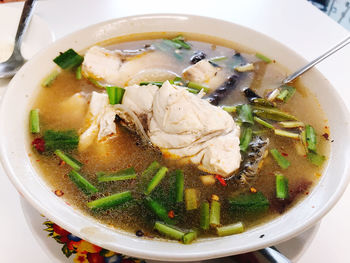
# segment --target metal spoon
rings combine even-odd
[[[23,36],[27,28],[32,16],[32,11],[35,4],[36,0],[26,0],[23,8],[17,31],[15,38],[14,49],[12,54],[8,60],[4,62],[0,63],[0,78],[7,78],[11,77],[16,74],[20,67],[26,62],[22,55],[20,50],[22,42]]]
[[[322,55],[312,61],[292,74],[290,75],[282,81],[282,84],[286,84],[290,82],[304,73],[317,64],[322,61],[326,58],[345,46],[350,43],[350,36],[347,36],[347,37],[335,46],[326,52]]]

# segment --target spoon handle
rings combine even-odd
[[[305,66],[301,68],[297,71],[294,73],[290,75],[281,82],[284,84],[286,84],[290,82],[307,71],[314,66],[326,58],[345,46],[350,43],[350,36],[347,36],[345,39],[335,46],[322,55],[312,61]]]
[[[26,0],[24,4],[24,5],[20,19],[15,38],[15,45],[14,50],[19,51],[20,53],[20,49],[22,42],[23,36],[28,26],[32,16],[33,7],[35,6],[36,0]]]

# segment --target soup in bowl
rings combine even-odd
[[[100,246],[138,257],[166,260],[190,260],[222,256],[257,249],[290,238],[313,224],[331,207],[342,192],[348,179],[346,174],[348,150],[334,139],[342,132],[348,133],[348,127],[340,127],[340,123],[346,121],[346,109],[334,90],[316,70],[302,80],[283,87],[278,84],[288,72],[305,62],[291,51],[265,36],[233,24],[206,18],[187,16],[142,16],[103,23],[78,32],[56,43],[27,64],[14,79],[4,99],[1,113],[4,125],[7,112],[17,111],[2,132],[2,158],[5,168],[20,192],[44,214],[73,233]],[[14,89],[25,83],[27,88],[21,95]],[[214,27],[203,35],[200,28],[209,24]],[[258,49],[251,44],[252,37],[261,43]],[[337,112],[337,119],[330,119],[332,112]],[[214,24],[223,29],[217,33]],[[10,135],[16,140],[3,140]],[[233,35],[227,37],[224,29]],[[339,175],[330,179],[330,173]]]

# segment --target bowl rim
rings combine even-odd
[[[264,38],[288,49],[290,53],[296,55],[301,62],[306,60],[293,50],[271,37],[248,27],[227,21],[203,16],[180,14],[159,13],[157,14],[137,15],[113,19],[92,25],[69,34],[55,42],[37,54],[32,60],[27,63],[11,81],[1,102],[0,114],[0,124],[4,124],[4,119],[1,117],[6,116],[6,110],[4,102],[7,100],[8,95],[7,91],[15,86],[16,82],[20,80],[20,76],[31,66],[32,62],[54,46],[67,41],[77,34],[86,31],[90,31],[117,21],[126,20],[133,21],[137,21],[153,19],[161,19],[165,17],[169,19],[185,18],[196,19],[202,19],[213,22],[230,24],[243,30],[247,30],[254,34]],[[273,238],[261,240],[260,245],[247,245],[239,249],[239,253],[243,253],[275,244],[277,242],[285,241],[308,229],[329,211],[339,199],[344,192],[350,179],[350,165],[345,163],[342,180],[336,191],[328,201],[308,222],[308,223],[293,229],[293,231],[286,231]],[[38,210],[51,220],[67,229],[69,231],[75,234],[79,232],[75,227],[67,223],[63,218],[58,217],[51,211],[46,210],[41,203],[32,196],[19,181],[8,158],[8,154],[4,144],[5,138],[4,133],[4,129],[0,129],[0,160],[6,173],[18,191]],[[119,244],[118,251],[133,256],[149,259],[186,261],[212,258],[232,255],[232,248],[218,249],[201,252],[200,254],[187,252],[183,254],[170,253],[167,251],[150,252],[149,250],[141,250]],[[93,239],[90,235],[83,235],[83,238],[97,245],[111,249],[114,248]],[[336,97],[343,112],[349,112],[344,102],[336,91]],[[324,78],[324,75],[317,71],[316,74]],[[350,133],[348,125],[344,132]],[[332,86],[333,91],[337,89]]]

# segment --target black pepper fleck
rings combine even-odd
[[[137,230],[136,232],[136,236],[140,237],[144,236],[144,232],[141,230]]]
[[[261,234],[259,238],[263,238],[265,235],[263,233],[262,236]]]

